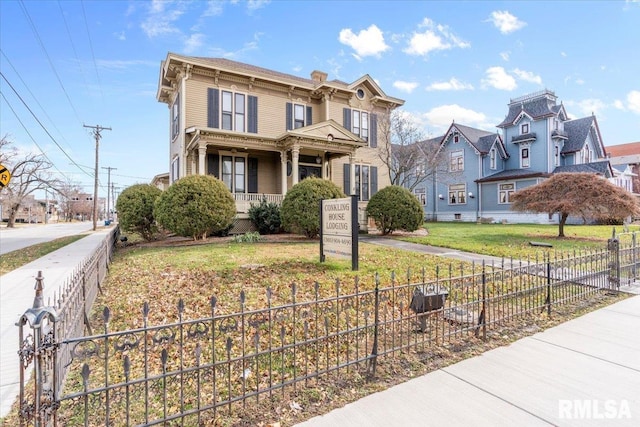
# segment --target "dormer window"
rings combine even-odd
[[[495,168],[496,170],[496,149],[494,148],[493,147],[490,151],[490,169],[494,170]]]
[[[529,123],[523,123],[521,126],[521,134],[528,134],[529,132]]]
[[[453,138],[454,143],[458,143],[459,141],[459,136],[458,132],[455,132]]]

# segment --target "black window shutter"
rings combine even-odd
[[[343,125],[346,129],[350,131],[352,130],[351,123],[351,109],[345,108],[343,110]]]
[[[217,178],[219,178],[219,155],[217,154],[207,154],[207,173],[208,175],[212,175]]]
[[[344,178],[343,180],[344,182],[344,193],[347,195],[351,195],[350,182],[350,164],[343,164]]]
[[[306,109],[306,126],[308,126],[312,124],[312,108],[311,106],[307,106]]]
[[[286,103],[286,129],[287,131],[292,129],[292,103]]]
[[[370,192],[371,196],[372,196],[378,192],[378,182],[377,167],[375,166],[371,166],[370,169]]]
[[[248,133],[258,133],[258,105],[256,96],[248,96]]]
[[[212,88],[208,88],[207,106],[208,122],[207,126],[210,128],[219,128],[219,93],[218,89]]]
[[[258,193],[258,159],[250,157],[248,159],[248,193]]]
[[[377,148],[377,115],[375,114],[370,114],[370,147],[375,148]]]

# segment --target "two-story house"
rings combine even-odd
[[[510,100],[507,116],[497,127],[503,130],[501,135],[453,123],[443,138],[440,147],[448,164],[446,172],[439,172],[433,182],[434,204],[425,207],[425,217],[440,221],[462,220],[467,221],[548,223],[559,220],[546,214],[516,212],[511,210],[510,196],[516,191],[538,183],[555,173],[564,172],[592,172],[607,178],[614,176],[608,160],[595,116],[569,120],[563,104],[558,104],[556,95],[551,91],[545,90]]]
[[[631,143],[621,144],[607,147],[607,152],[609,160],[614,170],[615,176],[611,181],[615,184],[628,190],[637,195],[640,194],[640,141]]]
[[[249,225],[246,214],[251,204],[264,198],[280,204],[288,189],[306,177],[315,176],[330,180],[342,187],[345,193],[358,195],[361,226],[366,227],[365,204],[379,188],[389,185],[388,171],[379,154],[387,139],[379,136],[379,125],[393,109],[404,104],[403,100],[388,96],[368,74],[351,83],[327,79],[327,72],[313,71],[308,79],[221,58],[192,57],[169,53],[161,66],[156,100],[169,106],[169,153],[170,161],[169,184],[192,173],[214,175],[225,183],[235,198],[238,214],[233,232],[245,232]]]

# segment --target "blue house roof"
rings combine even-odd
[[[613,176],[613,172],[610,164],[608,160],[603,160],[603,161],[581,164],[563,166],[559,166],[554,169],[553,173],[580,173],[584,172],[591,173],[595,173],[604,176],[608,178]]]
[[[475,180],[475,182],[480,183],[496,181],[500,181],[514,179],[519,179],[537,177],[549,177],[550,174],[538,171],[534,171],[529,169],[510,169],[501,171],[491,175]]]

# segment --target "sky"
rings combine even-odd
[[[156,99],[160,65],[169,52],[192,56],[221,57],[307,78],[313,70],[326,71],[331,78],[351,83],[368,73],[387,95],[406,100],[402,109],[417,121],[426,138],[441,135],[454,122],[491,131],[506,117],[510,99],[546,89],[554,91],[572,119],[596,114],[605,146],[640,141],[640,0],[598,1],[306,1],[302,0],[126,1],[62,1],[0,0],[0,136],[6,136],[23,152],[42,153],[53,163],[55,176],[82,186],[89,193],[93,193],[96,146],[91,126],[103,126],[98,150],[100,197],[105,197],[109,181],[118,192],[135,183],[150,183],[154,176],[169,171],[169,109]]]

